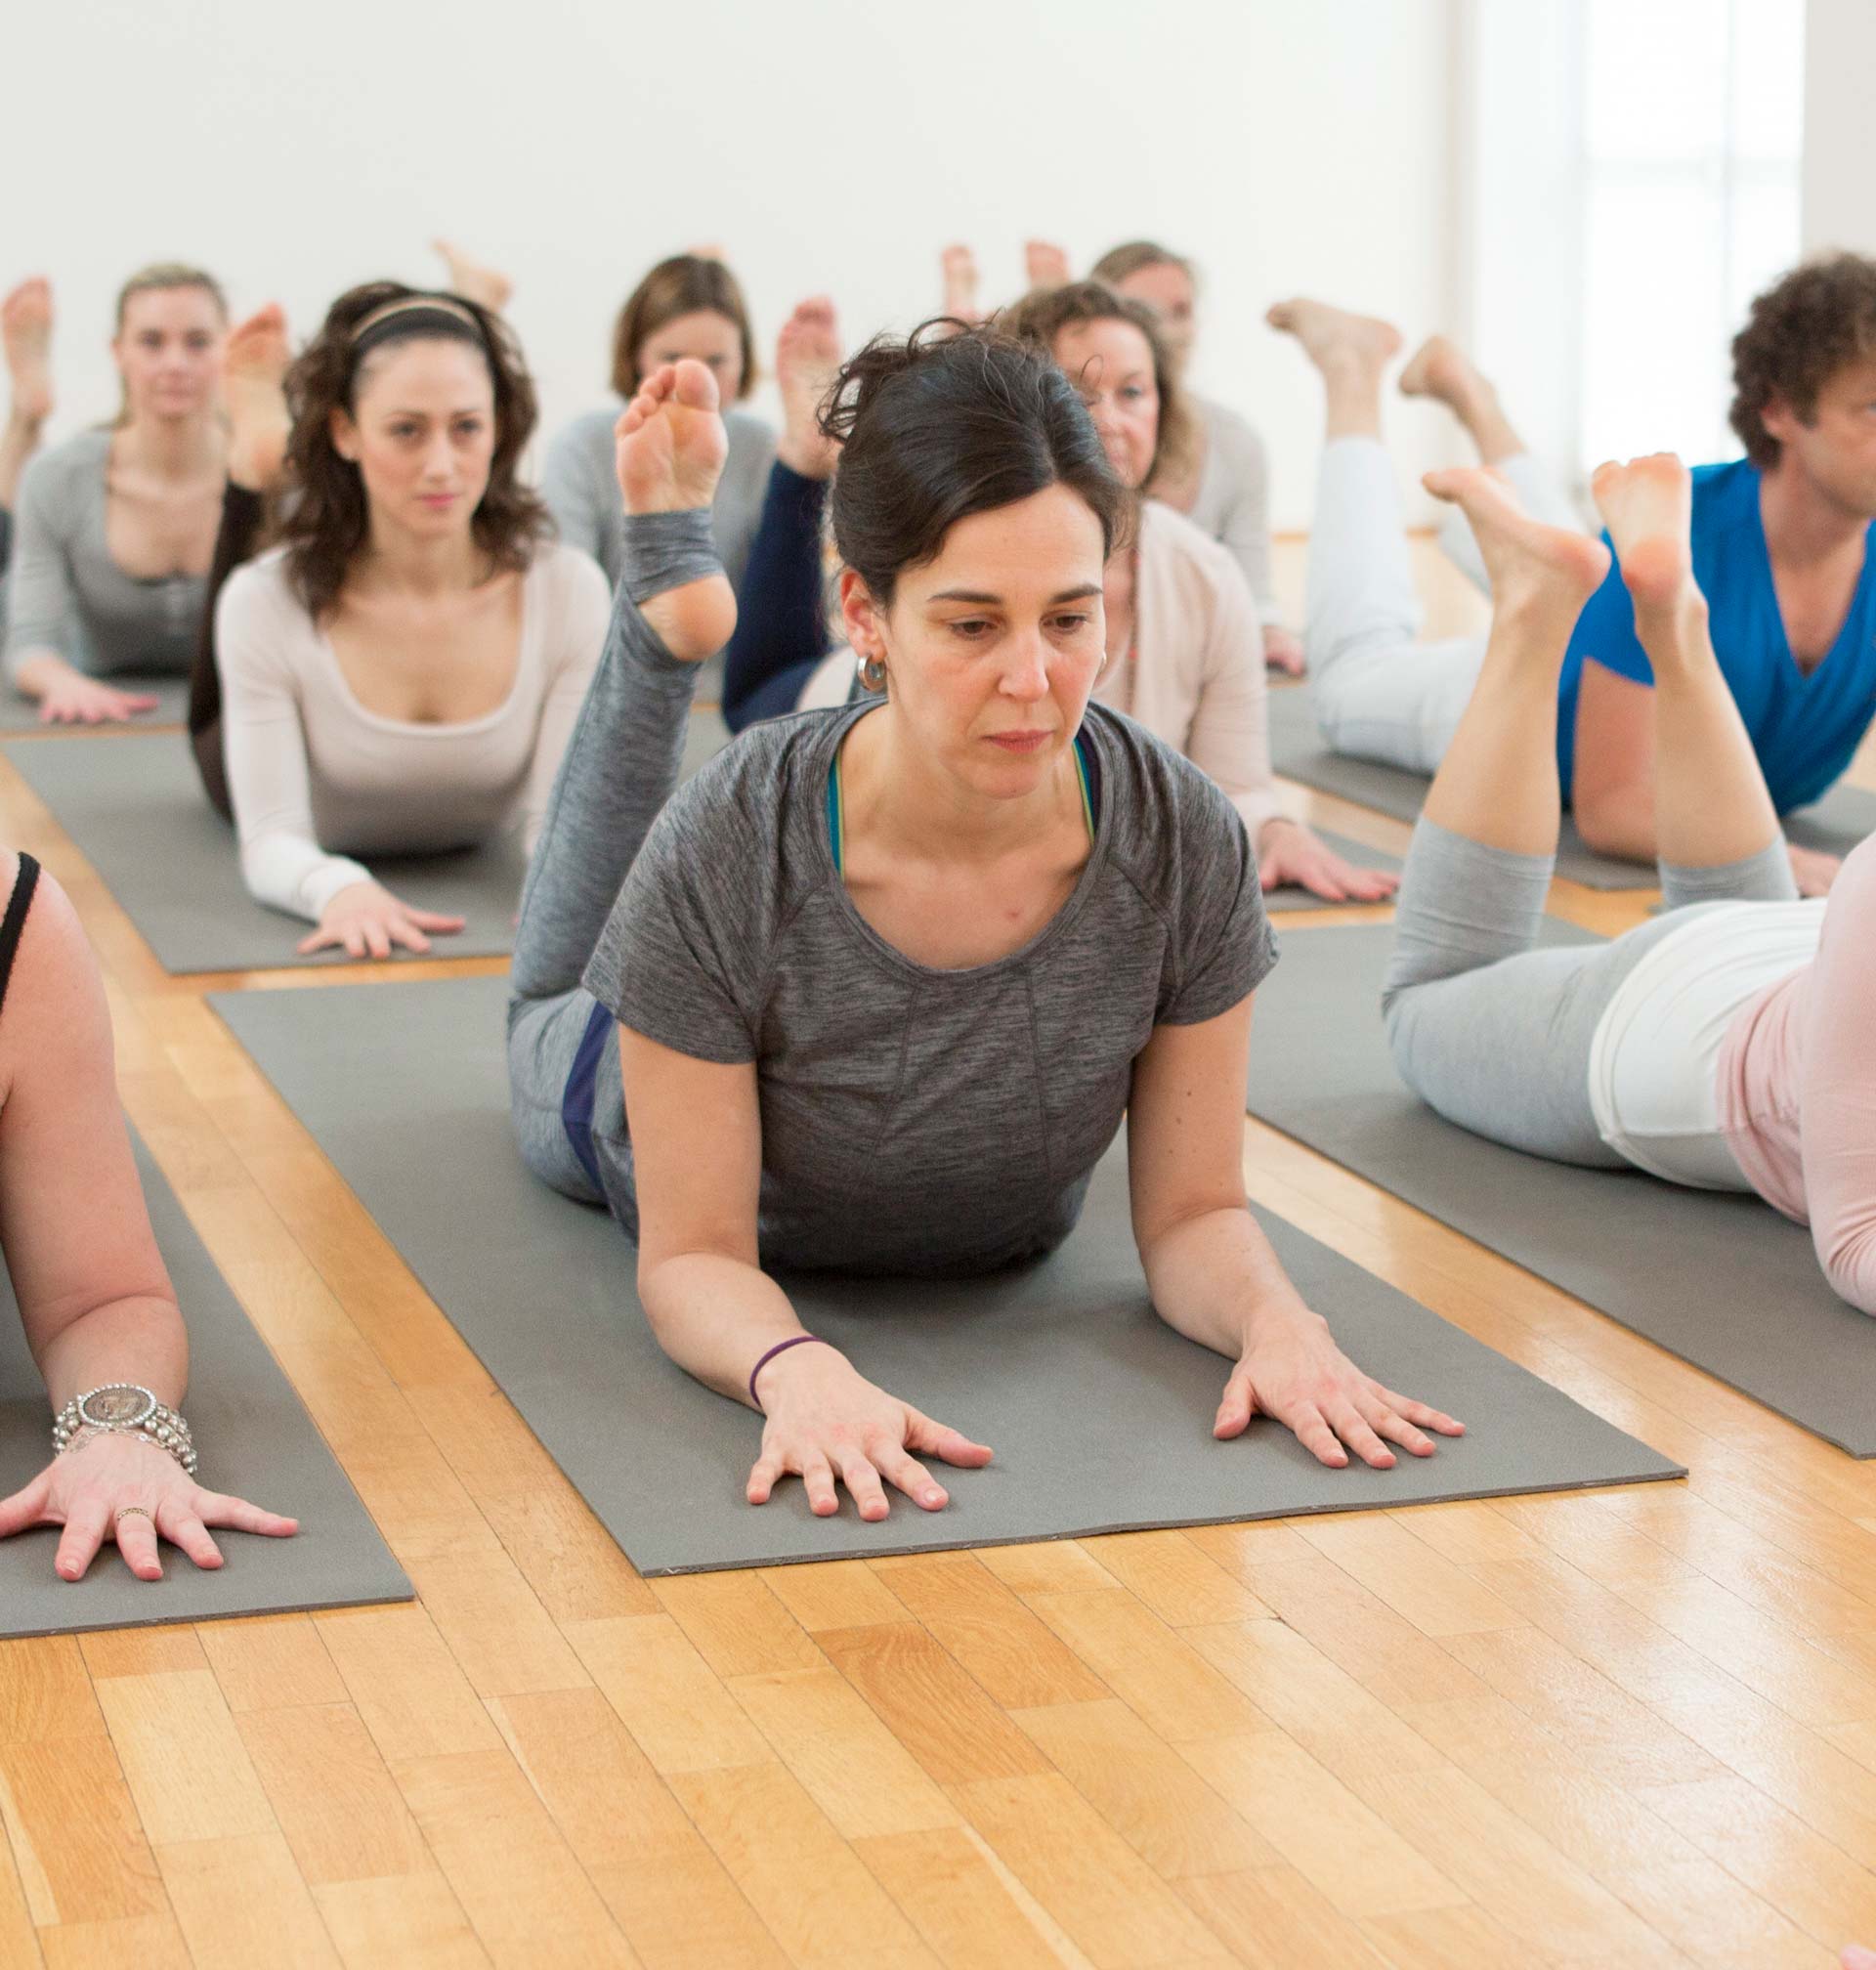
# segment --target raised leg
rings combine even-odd
[[[9,377],[10,395],[6,423],[0,426],[0,509],[13,510],[22,469],[39,445],[42,428],[54,406],[50,359],[53,308],[49,281],[37,277],[21,283],[0,301],[0,344]]]
[[[1560,813],[1560,791],[1555,756],[1557,688],[1564,651],[1581,607],[1608,570],[1608,549],[1579,533],[1545,526],[1521,512],[1500,476],[1483,467],[1428,474],[1428,491],[1461,505],[1472,527],[1492,581],[1495,614],[1475,687],[1445,753],[1423,812],[1438,827],[1492,848],[1527,856],[1554,854]]]
[[[839,448],[820,431],[819,414],[838,365],[840,349],[837,321],[831,301],[816,296],[798,305],[779,339],[776,367],[786,421],[743,582],[737,626],[725,652],[722,712],[733,732],[757,719],[793,710],[799,691],[828,651],[821,524]]]
[[[1658,855],[1665,869],[1725,870],[1783,851],[1781,830],[1755,752],[1712,648],[1706,603],[1693,578],[1689,541],[1691,490],[1688,472],[1673,454],[1656,454],[1624,464],[1604,463],[1594,476],[1593,492],[1612,540],[1634,604],[1637,633],[1653,668],[1656,735],[1654,806]]]

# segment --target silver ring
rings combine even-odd
[[[129,1516],[143,1516],[154,1525],[153,1515],[146,1508],[139,1506],[131,1506],[118,1509],[114,1515],[114,1522],[119,1523]]]

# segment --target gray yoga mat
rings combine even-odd
[[[605,1215],[558,1196],[525,1173],[513,1145],[505,1091],[503,980],[479,978],[292,993],[229,994],[211,1001],[635,1564],[649,1575],[1655,1479],[1678,1468],[1286,1223],[1263,1220],[1294,1278],[1368,1370],[1462,1415],[1471,1434],[1387,1473],[1324,1470],[1280,1427],[1262,1422],[1232,1445],[1209,1435],[1228,1364],[1173,1334],[1152,1315],[1129,1228],[1125,1164],[1117,1150],[1101,1167],[1081,1228],[1044,1264],[960,1283],[800,1278],[789,1285],[806,1325],[845,1347],[879,1381],[998,1450],[988,1471],[946,1473],[953,1505],[933,1516],[901,1501],[883,1525],[863,1525],[846,1502],[838,1519],[815,1520],[793,1481],[758,1511],[742,1496],[760,1432],[750,1412],[691,1381],[657,1349],[635,1296],[633,1249]]]
[[[1271,748],[1275,771],[1286,778],[1411,824],[1417,818],[1430,783],[1425,776],[1330,751],[1322,743],[1312,712],[1306,687],[1271,691]],[[1844,856],[1876,828],[1876,794],[1841,783],[1814,806],[1784,818],[1787,838],[1799,845]],[[1556,875],[1599,890],[1650,889],[1659,885],[1654,869],[1601,856],[1587,848],[1566,814],[1559,842]]]
[[[187,680],[166,676],[149,678],[127,675],[105,680],[126,691],[152,696],[159,701],[156,708],[124,722],[113,722],[101,727],[65,724],[42,724],[37,704],[7,687],[0,687],[0,733],[31,733],[45,735],[95,735],[100,731],[118,733],[165,725],[181,725],[186,718],[189,688]]]
[[[1809,1233],[1751,1196],[1687,1190],[1635,1173],[1583,1170],[1524,1155],[1446,1123],[1405,1090],[1394,1069],[1377,1007],[1393,930],[1376,925],[1292,936],[1258,997],[1259,1045],[1254,1046],[1248,1106],[1261,1119],[1856,1457],[1876,1457],[1876,1322],[1838,1300],[1821,1273]],[[1588,941],[1586,934],[1553,922],[1546,941]]]
[[[188,1323],[191,1346],[190,1389],[184,1406],[199,1448],[201,1483],[299,1519],[299,1534],[284,1541],[216,1529],[225,1563],[219,1571],[202,1571],[178,1551],[163,1547],[164,1579],[139,1582],[107,1545],[80,1583],[64,1583],[52,1569],[60,1532],[42,1527],[0,1542],[0,1637],[18,1637],[410,1600],[413,1591],[298,1398],[234,1297],[142,1142],[137,1143],[138,1166],[154,1231]],[[49,1454],[49,1412],[44,1387],[28,1353],[13,1292],[0,1274],[0,1495],[9,1495],[37,1476]]]
[[[313,926],[253,901],[242,884],[234,831],[208,805],[186,742],[181,736],[152,734],[77,740],[56,746],[15,741],[0,748],[102,878],[165,969],[173,974],[348,962],[341,952],[300,959],[294,948]],[[373,875],[413,906],[467,918],[463,931],[432,940],[437,957],[507,956],[526,864],[519,840],[512,836],[482,848],[436,856],[368,858]],[[693,715],[685,767],[688,775],[727,743],[727,733],[713,711]]]

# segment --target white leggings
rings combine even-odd
[[[1482,635],[1419,642],[1423,614],[1409,557],[1403,512],[1390,458],[1380,441],[1363,436],[1332,439],[1324,448],[1308,564],[1305,643],[1314,713],[1324,741],[1334,750],[1428,774],[1436,771],[1476,682],[1486,644]],[[1546,524],[1581,529],[1581,520],[1553,475],[1527,452],[1499,464],[1527,511]],[[1489,594],[1483,563],[1464,516],[1455,509],[1441,522],[1441,545],[1463,571]]]

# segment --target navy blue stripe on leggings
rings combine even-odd
[[[598,1068],[614,1019],[605,1004],[595,1003],[564,1086],[562,1104],[563,1125],[574,1152],[602,1198],[606,1193],[593,1143],[592,1130]]]

